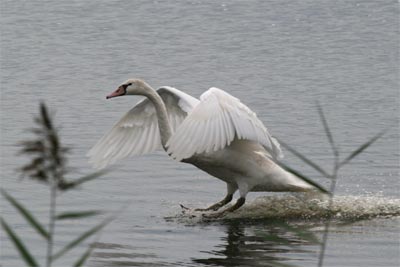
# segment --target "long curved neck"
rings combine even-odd
[[[165,104],[160,96],[154,89],[149,86],[148,86],[150,90],[146,90],[146,94],[145,95],[153,104],[156,110],[161,139],[161,143],[165,151],[166,149],[167,151],[166,145],[167,141],[168,141],[172,134],[172,130],[169,119],[167,111]]]

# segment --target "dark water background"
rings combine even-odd
[[[64,142],[73,147],[70,163],[76,170],[72,178],[92,171],[85,157],[87,151],[139,98],[124,98],[106,101],[105,96],[124,80],[135,77],[144,79],[153,86],[171,85],[197,97],[211,86],[219,87],[239,98],[255,111],[271,132],[327,168],[331,166],[331,153],[316,111],[315,102],[319,101],[324,108],[341,152],[345,155],[384,128],[393,126],[389,132],[351,165],[342,170],[338,187],[338,204],[345,213],[370,213],[378,215],[389,206],[399,211],[399,90],[398,23],[399,7],[397,1],[116,1],[44,1],[2,0],[1,8],[1,186],[33,210],[44,224],[47,220],[48,189],[29,181],[18,182],[16,170],[27,160],[17,155],[16,143],[31,135],[28,131],[40,100],[45,100],[54,112]],[[205,206],[221,198],[225,192],[225,184],[190,166],[176,163],[161,152],[121,161],[111,173],[77,191],[64,194],[59,199],[59,210],[82,209],[102,209],[113,211],[129,203],[125,210],[103,233],[87,266],[265,266],[273,261],[300,266],[316,266],[318,247],[270,223],[264,216],[275,207],[266,196],[277,198],[276,194],[249,194],[249,202],[235,220],[207,223],[180,217],[180,203],[193,207]],[[330,236],[325,266],[395,266],[399,264],[399,220],[391,217],[344,224],[335,223]],[[1,200],[2,215],[26,241],[33,254],[43,258],[44,248],[37,234],[27,226],[13,208]],[[96,218],[58,225],[56,244],[60,247],[95,223]],[[1,232],[1,266],[19,266],[23,265],[10,242]],[[326,186],[328,182],[286,151],[286,161]],[[56,266],[68,266],[84,249],[76,249],[57,262]],[[320,222],[300,220],[300,224],[319,237],[321,230]],[[271,242],[265,239],[265,233],[273,233],[289,241],[290,245]],[[290,196],[281,196],[278,212],[295,203]]]

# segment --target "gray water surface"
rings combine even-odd
[[[69,163],[74,170],[69,177],[74,178],[93,171],[84,154],[140,97],[126,97],[106,101],[104,97],[127,78],[142,78],[155,88],[164,85],[173,86],[197,97],[210,87],[218,87],[237,97],[257,113],[273,135],[285,141],[326,168],[331,170],[332,154],[316,111],[316,100],[322,104],[341,153],[346,155],[381,130],[392,126],[385,136],[341,171],[337,191],[338,208],[342,214],[371,214],[377,218],[353,222],[336,219],[329,237],[325,266],[399,266],[399,217],[379,217],[390,209],[399,212],[399,87],[398,22],[399,9],[397,1],[206,1],[44,1],[2,0],[1,9],[1,186],[32,210],[43,223],[47,222],[48,188],[27,180],[19,181],[16,169],[28,160],[17,155],[19,141],[31,136],[26,129],[32,126],[32,118],[38,111],[38,102],[44,99],[54,113],[64,143],[73,148]],[[222,198],[225,193],[225,184],[191,166],[175,162],[161,151],[150,155],[122,160],[105,176],[84,186],[79,190],[62,194],[59,199],[59,211],[100,209],[112,212],[125,207],[117,219],[104,229],[87,266],[268,266],[274,262],[302,266],[316,266],[319,247],[285,229],[277,226],[269,218],[283,211],[283,218],[295,211],[306,211],[307,207],[298,207],[292,196],[267,193],[250,193],[248,203],[234,218],[209,223],[181,215],[180,203],[192,207],[204,207]],[[2,215],[24,240],[32,253],[44,262],[45,251],[43,241],[2,198]],[[98,222],[94,217],[80,222],[65,222],[56,227],[56,244],[59,249],[73,238]],[[23,266],[22,261],[2,231],[1,266]],[[330,183],[285,150],[287,163],[326,186]],[[300,219],[292,223],[320,237],[322,223],[316,218],[310,220]],[[83,245],[57,261],[55,266],[70,266],[83,251]],[[264,237],[271,233],[289,242],[272,242]]]

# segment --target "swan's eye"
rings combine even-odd
[[[129,83],[125,86],[129,86],[133,84],[132,83]]]

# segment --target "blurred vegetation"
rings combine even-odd
[[[333,200],[336,188],[339,172],[342,167],[350,163],[354,158],[362,153],[366,149],[385,134],[388,129],[384,130],[371,138],[345,157],[343,159],[339,152],[339,148],[335,141],[322,107],[318,102],[317,104],[318,114],[324,129],[324,131],[330,145],[333,155],[333,163],[332,172],[328,172],[322,167],[317,164],[303,154],[299,152],[281,140],[279,140],[280,144],[304,162],[318,172],[324,177],[330,180],[330,185],[329,190],[324,189],[322,186],[303,175],[299,172],[281,163],[281,165],[294,174],[315,186],[321,191],[327,193],[329,196],[329,201],[327,211],[327,220],[325,221],[322,239],[320,242],[320,252],[318,258],[318,267],[323,267],[325,252],[328,240],[329,230],[333,214],[331,212],[333,205]]]
[[[46,227],[39,222],[30,210],[3,189],[0,192],[4,199],[8,201],[20,214],[26,221],[38,234],[46,244],[46,257],[44,266],[49,267],[58,259],[90,237],[97,233],[112,220],[112,216],[107,218],[97,225],[92,228],[85,231],[79,236],[72,240],[64,247],[55,252],[56,248],[54,242],[56,225],[58,221],[63,220],[82,219],[100,214],[100,210],[70,211],[61,213],[57,213],[57,196],[62,192],[66,192],[75,189],[80,185],[84,183],[100,177],[105,172],[97,172],[72,180],[68,180],[64,177],[68,171],[67,164],[67,154],[70,149],[62,145],[56,128],[45,104],[41,102],[40,107],[40,114],[34,120],[36,127],[29,130],[34,134],[35,138],[21,142],[21,148],[20,153],[29,156],[32,160],[20,169],[23,176],[39,182],[49,187],[50,192],[48,224]],[[21,257],[29,267],[40,266],[39,261],[36,257],[32,255],[28,248],[12,227],[7,222],[5,218],[1,218],[1,226],[11,241],[15,246]],[[92,246],[89,246],[73,265],[77,267],[82,266],[91,254]]]

